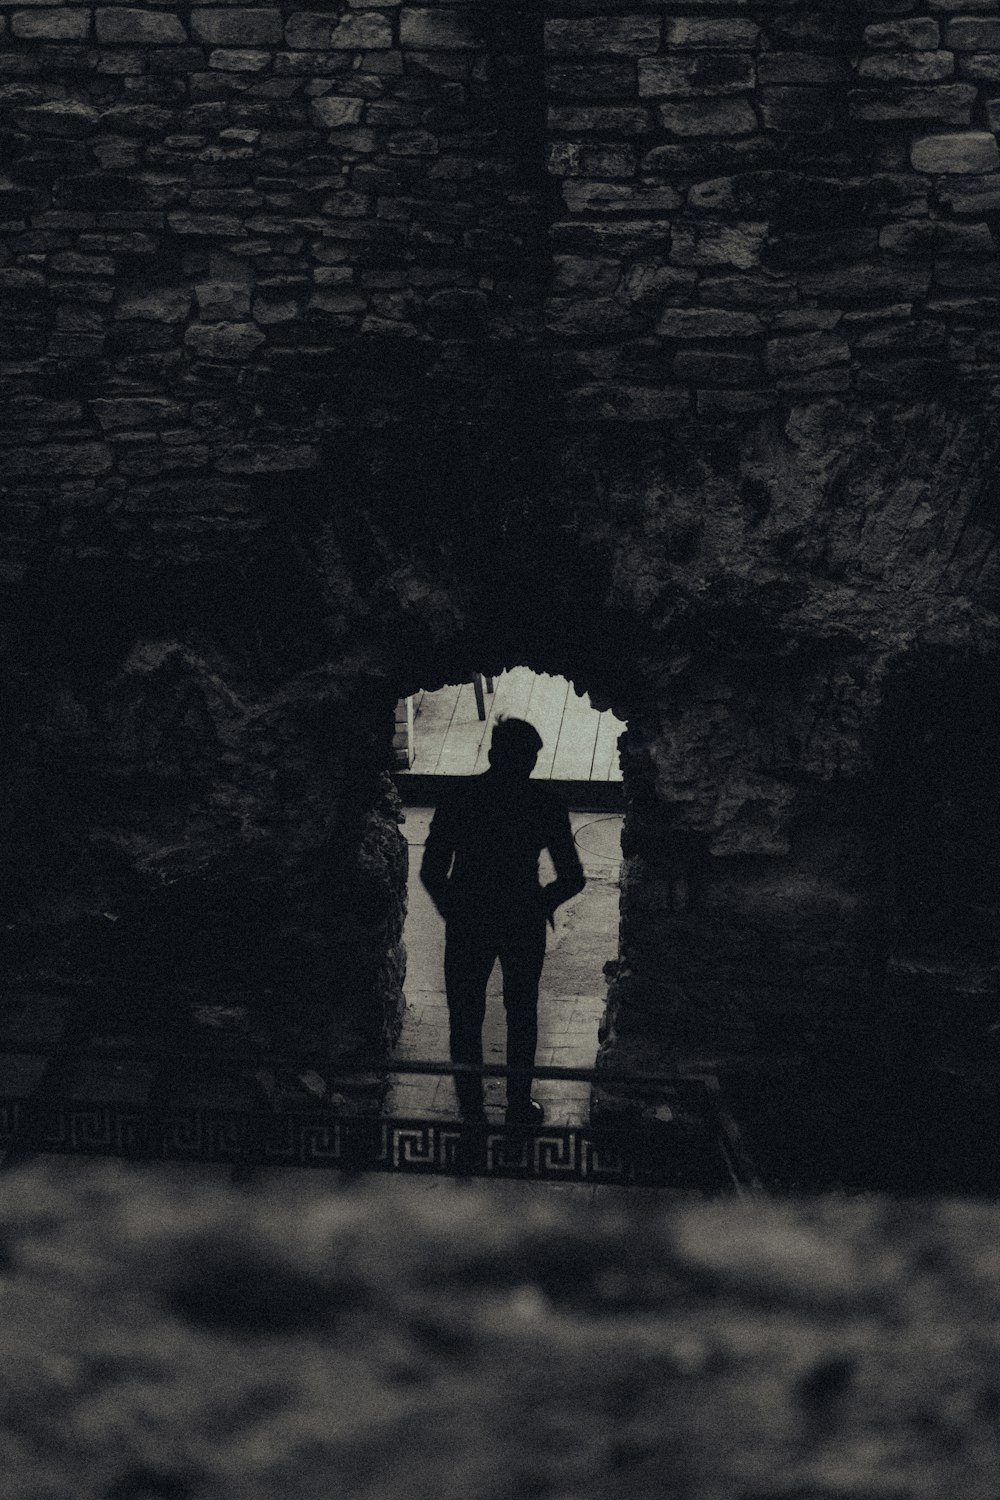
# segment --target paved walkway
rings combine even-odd
[[[588,883],[585,892],[558,910],[555,932],[550,932],[540,999],[538,1063],[592,1068],[598,1045],[597,1031],[607,996],[602,964],[617,955],[621,816],[572,813],[571,822]],[[408,952],[407,1007],[397,1058],[444,1061],[448,1058],[447,1010],[443,986],[444,927],[417,877],[432,809],[408,808],[404,829],[410,848],[409,911],[405,934]],[[396,1116],[457,1118],[452,1079],[399,1074],[386,1107]],[[532,1088],[552,1124],[575,1125],[586,1123],[589,1106],[589,1084],[542,1080]],[[501,974],[497,964],[487,991],[487,1017],[483,1032],[485,1061],[502,1063],[505,1058],[505,1021],[501,995]],[[505,1106],[504,1079],[486,1081],[487,1116],[500,1122]],[[552,878],[548,857],[543,855],[542,881]]]

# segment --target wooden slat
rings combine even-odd
[[[543,746],[532,775],[538,779],[550,779],[559,735],[559,730],[570,686],[566,679],[540,674],[536,676],[525,717],[537,728],[543,739]]]
[[[455,709],[436,769],[437,775],[469,775],[476,762],[478,754],[486,729],[486,721],[479,720],[472,682],[461,685]]]
[[[437,692],[421,692],[415,729],[415,755],[411,771],[420,774],[435,774],[459,698],[460,685],[448,685]]]
[[[594,759],[590,779],[596,780],[619,781],[623,779],[617,747],[617,739],[624,730],[626,726],[608,710],[601,713],[598,728]]]
[[[551,775],[553,780],[570,781],[576,780],[585,781],[590,779],[600,721],[587,698],[581,697],[571,688],[566,698]]]

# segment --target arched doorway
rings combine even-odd
[[[617,958],[623,801],[618,741],[627,726],[608,709],[597,709],[566,678],[519,665],[476,683],[452,683],[411,695],[406,723],[412,727],[411,755],[395,779],[406,808],[403,830],[410,851],[406,929],[405,1008],[395,1058],[410,1061],[448,1058],[448,1021],[443,976],[444,929],[417,875],[435,803],[453,778],[481,774],[486,770],[493,727],[501,717],[525,718],[537,728],[544,742],[533,776],[549,782],[569,812],[574,839],[588,883],[583,893],[558,911],[549,939],[540,993],[538,1065],[593,1068],[606,1004],[605,965]],[[397,1075],[388,1104],[393,1113],[419,1118],[453,1119],[457,1113],[452,1079],[433,1075]],[[535,1091],[553,1125],[580,1126],[589,1118],[590,1088],[584,1080],[539,1082]],[[483,1056],[488,1063],[503,1063],[506,1055],[500,969],[496,965],[488,987]],[[488,1117],[502,1113],[506,1093],[502,1079],[488,1079],[484,1090]],[[543,851],[540,870],[543,883],[552,878],[551,861]]]

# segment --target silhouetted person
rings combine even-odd
[[[545,954],[547,921],[553,926],[556,907],[581,891],[585,883],[566,808],[543,782],[529,780],[543,742],[536,729],[524,720],[501,717],[493,730],[487,773],[461,780],[441,801],[430,825],[420,876],[446,925],[445,980],[450,1025],[450,1055],[453,1062],[481,1063],[487,983],[497,957],[501,962],[507,1026],[507,1118],[510,1123],[541,1122],[543,1109],[529,1094],[537,1040],[538,987]],[[463,1117],[484,1118],[482,1081],[479,1077],[456,1075],[456,1092]],[[539,855],[548,848],[557,878],[544,888],[539,885]]]

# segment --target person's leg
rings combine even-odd
[[[444,966],[449,1018],[450,1057],[453,1062],[481,1064],[483,1060],[482,1043],[482,1027],[485,1015],[487,983],[497,955],[495,942],[481,924],[453,919],[447,922]],[[483,1109],[483,1090],[481,1077],[455,1075],[455,1088],[461,1114],[473,1116],[481,1114]]]
[[[538,988],[545,955],[546,937],[545,919],[532,917],[509,930],[500,947],[499,955],[503,971],[503,994],[507,1025],[507,1064],[510,1071],[507,1082],[508,1111],[512,1114],[526,1114],[529,1108],[531,1085],[531,1069],[534,1064],[537,1041]]]

